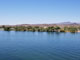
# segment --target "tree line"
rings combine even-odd
[[[16,31],[31,31],[36,32],[34,31],[43,32],[70,32],[74,33],[79,31],[80,29],[80,27],[76,27],[72,26],[67,27],[67,26],[62,28],[62,27],[57,26],[53,27],[55,26],[45,27],[34,26],[36,27],[28,26],[24,27],[26,26],[17,26],[13,27],[9,26],[2,26],[1,29],[2,27],[4,31],[13,31],[11,30]]]

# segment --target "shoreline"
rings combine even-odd
[[[13,31],[18,32],[48,32],[46,31],[19,31],[11,30],[7,32]],[[74,32],[70,32],[69,31],[65,32],[57,32],[60,33],[66,33],[69,32],[67,33],[79,33],[80,31]],[[4,30],[0,30],[1,31],[6,31]]]

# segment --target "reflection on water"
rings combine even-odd
[[[80,40],[80,33],[63,33],[47,32],[19,32],[19,31],[17,32],[13,31],[9,32],[5,31],[0,31],[0,60],[80,60],[80,42],[79,44]]]

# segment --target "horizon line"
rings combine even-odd
[[[28,25],[26,24],[30,25],[34,25],[37,24],[35,25],[40,24],[59,24],[70,23],[75,23],[80,24],[80,22],[72,22],[68,21],[66,22],[62,22],[50,23],[24,23],[12,24],[0,24],[1,25]]]

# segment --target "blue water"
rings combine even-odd
[[[13,31],[9,32],[5,31],[0,31],[0,60],[80,60],[80,33],[51,33],[49,32],[50,33],[46,32],[17,32]]]

